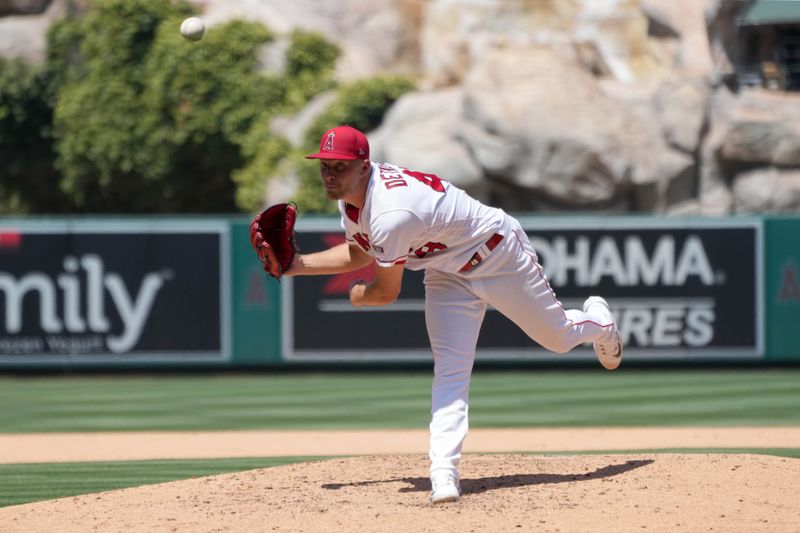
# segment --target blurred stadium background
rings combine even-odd
[[[263,275],[247,243],[248,215],[271,203],[293,199],[300,206],[299,245],[307,251],[339,242],[338,223],[317,182],[315,167],[301,158],[328,127],[345,122],[369,132],[375,158],[436,172],[483,200],[518,214],[541,256],[556,292],[565,303],[595,290],[610,297],[627,343],[625,368],[611,376],[599,371],[589,349],[558,357],[538,348],[504,319],[490,312],[481,334],[471,413],[474,427],[677,426],[798,426],[800,277],[800,2],[773,0],[615,0],[452,2],[441,0],[348,0],[322,10],[315,2],[171,2],[163,0],[0,1],[0,426],[2,434],[157,430],[426,428],[431,366],[421,309],[422,285],[412,272],[397,305],[381,312],[351,312],[345,296],[349,276],[276,282]],[[0,505],[304,459],[300,457],[111,464],[3,465]],[[176,28],[192,13],[205,19],[209,30],[197,44],[183,40]],[[797,448],[770,451],[797,458]]]

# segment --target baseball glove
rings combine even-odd
[[[297,209],[293,203],[283,203],[271,206],[255,216],[250,226],[250,242],[263,266],[264,271],[278,280],[291,265],[295,256],[299,251],[296,244],[295,233],[295,225]]]

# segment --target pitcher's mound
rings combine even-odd
[[[800,529],[800,508],[797,504],[797,488],[800,484],[800,460],[758,455],[642,454],[632,455],[531,456],[525,455],[466,455],[462,462],[462,498],[457,502],[434,507],[429,504],[428,460],[425,456],[378,456],[335,459],[187,480],[11,507],[0,510],[3,531],[119,532],[298,531],[416,531],[639,531],[643,530],[740,531],[792,531]]]

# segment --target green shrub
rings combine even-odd
[[[290,42],[286,54],[286,77],[289,88],[288,101],[293,109],[298,110],[315,96],[334,87],[332,77],[336,62],[340,54],[338,46],[325,40],[320,33],[295,30],[290,34]]]
[[[157,0],[99,0],[83,19],[72,22],[80,27],[79,56],[73,69],[82,71],[81,77],[66,71],[57,99],[54,123],[58,141],[58,165],[63,174],[63,189],[79,210],[94,212],[229,212],[235,210],[235,186],[229,175],[244,163],[238,142],[243,134],[269,110],[282,107],[285,90],[280,81],[261,76],[256,72],[258,47],[272,38],[262,25],[235,21],[211,29],[200,43],[184,41],[176,29],[189,11],[183,6]]]
[[[254,213],[264,206],[265,184],[273,176],[280,174],[291,156],[291,147],[288,141],[281,137],[268,134],[265,129],[259,127],[257,132],[252,134],[243,148],[244,155],[250,162],[247,166],[234,172],[233,179],[237,186],[236,195],[236,203],[239,209],[248,212]],[[290,171],[287,167],[286,172]]]
[[[54,155],[51,126],[52,110],[47,101],[47,83],[43,72],[20,61],[0,58],[0,213],[33,213],[43,210],[58,212],[64,208],[65,200],[59,189],[59,174],[53,169]]]

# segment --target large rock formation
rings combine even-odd
[[[415,74],[420,89],[396,102],[377,131],[370,133],[375,158],[442,174],[480,198],[513,210],[565,210],[640,211],[687,215],[800,211],[800,96],[758,89],[739,89],[732,84],[737,18],[748,3],[740,0],[435,0],[343,0],[329,4],[308,0],[195,0],[209,26],[234,17],[260,21],[284,37],[293,28],[317,30],[343,47],[336,75],[346,81],[389,71]],[[0,0],[0,27],[0,53],[41,60],[45,26],[75,1]],[[318,99],[296,117],[283,117],[281,131],[292,131],[291,142],[301,139],[303,126],[325,107]],[[292,191],[291,180],[282,179],[278,190]],[[276,200],[274,186],[269,199]]]

